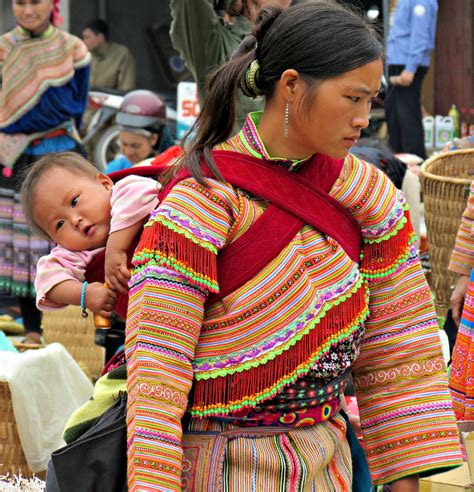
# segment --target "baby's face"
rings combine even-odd
[[[111,217],[111,206],[110,202],[113,183],[108,176],[98,173],[95,178],[73,173],[66,169],[56,166],[46,172],[38,181],[33,201],[34,217],[37,223],[51,238],[55,242],[70,250],[89,250],[105,246],[109,233]]]

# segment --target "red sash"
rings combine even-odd
[[[360,226],[348,211],[338,202],[328,194],[341,170],[344,161],[321,155],[313,156],[308,162],[304,163],[298,173],[291,173],[271,162],[233,152],[223,151],[213,151],[215,161],[224,179],[234,186],[249,192],[271,203],[262,215],[246,233],[220,251],[217,260],[218,281],[220,293],[209,296],[208,302],[214,302],[233,292],[251,279],[283,250],[305,224],[309,224],[322,233],[331,237],[337,241],[354,261],[359,261],[361,242]],[[155,176],[164,171],[164,167],[147,166],[128,169],[111,174],[112,179],[117,180],[129,174],[137,174],[147,176]],[[86,277],[88,281],[103,281],[103,255],[97,255],[87,268]],[[183,169],[159,195],[162,201],[176,183],[190,176],[188,171]],[[122,316],[127,311],[122,309],[127,303],[119,299],[116,310]],[[211,177],[210,172],[204,167],[205,175]],[[136,249],[134,244],[131,253]]]

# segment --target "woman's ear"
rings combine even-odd
[[[113,186],[114,183],[113,182],[109,176],[103,173],[98,173],[96,176],[96,178],[104,187],[107,191],[111,190]]]
[[[156,144],[157,144],[159,135],[155,133],[150,137],[150,143],[153,148]]]
[[[303,80],[297,70],[291,69],[286,69],[282,74],[279,81],[277,83],[277,90],[281,98],[286,101],[293,101],[299,97],[300,97],[304,88],[304,84]]]

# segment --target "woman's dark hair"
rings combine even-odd
[[[357,13],[336,3],[320,0],[293,6],[286,10],[273,6],[264,7],[258,15],[253,34],[246,37],[230,61],[220,66],[209,78],[209,91],[201,112],[193,128],[182,163],[199,182],[204,179],[199,165],[203,155],[211,171],[217,178],[222,179],[212,158],[212,149],[231,135],[235,117],[235,95],[241,79],[253,60],[257,60],[260,68],[256,79],[259,91],[268,101],[273,97],[275,86],[285,69],[295,69],[311,86],[321,80],[335,77],[383,57],[383,49],[378,33]],[[308,100],[304,102],[309,105],[312,101]]]

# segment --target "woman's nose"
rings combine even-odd
[[[363,129],[368,127],[369,123],[370,115],[370,108],[361,108],[361,109],[355,116],[353,121],[353,125],[355,128],[359,128]]]

